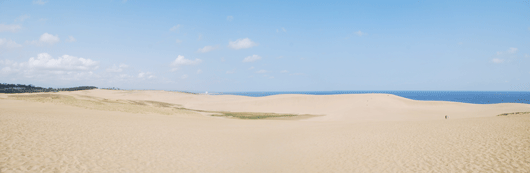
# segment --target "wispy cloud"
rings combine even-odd
[[[48,1],[40,0],[33,0],[32,4],[33,2],[33,4],[42,5],[46,4]]]
[[[75,42],[76,40],[73,36],[69,36],[68,39],[64,40],[67,42]]]
[[[361,36],[367,35],[367,33],[363,32],[359,30],[360,31],[355,32],[356,35]]]
[[[495,58],[491,60],[493,61],[491,62],[498,63],[503,63],[504,61],[504,59]]]
[[[228,47],[229,47],[236,50],[240,49],[244,49],[253,47],[259,45],[248,38],[243,38],[245,39],[238,39],[235,41],[229,41],[229,43]]]
[[[21,29],[21,26],[19,25],[12,24],[10,25],[0,24],[0,32],[16,32]]]
[[[281,73],[288,73],[290,71],[284,70],[282,70]]]
[[[288,31],[283,27],[281,27],[281,29],[276,29],[276,32],[281,32],[279,31],[286,32]]]
[[[249,56],[243,59],[243,62],[253,62],[261,59],[263,57],[261,57],[257,55],[251,55],[253,56]]]
[[[30,18],[30,15],[23,15],[18,17],[13,21],[18,22],[24,22],[25,20]]]
[[[185,65],[196,65],[201,63],[202,61],[201,59],[197,59],[193,60],[187,59],[183,56],[182,55],[178,55],[178,56],[175,60],[171,62],[170,66],[173,67],[172,70],[173,71],[177,70],[178,68],[179,67]]]
[[[256,71],[256,73],[267,73],[269,71],[263,70],[258,70],[260,71]]]
[[[508,59],[515,58],[518,50],[518,48],[511,47],[507,49],[509,50],[503,51],[497,51],[496,54],[496,58],[493,58],[491,61],[495,63],[501,63],[505,62],[505,59],[508,58]]]
[[[129,67],[129,66],[125,64],[121,64],[117,66],[115,65],[114,65],[111,67],[106,69],[107,72],[111,72],[116,73],[121,72],[125,69]]]
[[[274,76],[266,75],[266,74],[262,76],[265,77],[272,79],[274,78]]]
[[[509,54],[513,54],[517,53],[518,49],[519,48],[510,47],[512,48],[510,48],[506,51],[497,51],[496,55],[497,54],[498,55]]]
[[[138,74],[138,78],[143,79],[151,79],[156,77],[156,76],[152,74],[154,73],[148,72],[141,72]]]
[[[230,70],[225,72],[227,73],[225,74],[231,74],[235,73],[235,70]]]
[[[172,31],[178,31],[180,29],[181,25],[179,24],[177,25],[176,25],[170,28],[169,30]]]
[[[206,46],[202,48],[200,48],[196,51],[198,52],[203,53],[209,52],[215,50],[219,48],[219,46]]]
[[[183,42],[182,40],[176,39],[176,41],[175,42],[179,44]]]
[[[19,44],[12,40],[4,39],[0,38],[0,48],[10,49],[22,47],[23,46]]]
[[[512,48],[514,47],[510,48],[506,51],[509,53],[513,53],[512,54],[517,52],[519,50],[516,48]]]
[[[45,33],[40,36],[39,40],[34,40],[30,42],[30,44],[39,45],[43,45],[45,44],[52,45],[60,41],[58,35],[54,35],[47,33]]]

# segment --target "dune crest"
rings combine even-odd
[[[117,91],[96,90],[90,91],[6,95],[0,95],[0,172],[317,172],[530,172],[530,147],[530,114],[516,112],[530,112],[526,104],[507,104],[481,105],[445,102],[415,101],[391,95],[375,94],[321,96],[299,95],[283,95],[255,98],[251,97],[198,95],[159,91]],[[322,116],[290,121],[235,119],[201,114],[191,109],[211,111],[326,114]],[[444,119],[446,112],[450,118]]]
[[[296,114],[325,115],[307,119],[305,121],[405,121],[428,120],[436,120],[445,119],[446,115],[453,119],[479,117],[489,117],[504,113],[530,111],[530,105],[526,104],[513,103],[493,104],[474,104],[453,102],[437,101],[417,101],[389,94],[355,94],[333,95],[304,95],[294,94],[276,95],[264,97],[252,97],[228,95],[202,95],[162,91],[123,91],[101,90],[89,90],[91,91],[71,92],[64,94],[84,94],[108,99],[149,100],[162,102],[179,105],[185,108],[198,110],[211,111],[250,112],[262,112],[288,114]]]

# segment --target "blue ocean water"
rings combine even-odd
[[[509,103],[523,103],[530,104],[530,92],[501,91],[306,91],[302,92],[238,92],[216,93],[218,95],[238,95],[256,97],[260,97],[281,94],[298,94],[321,95],[351,94],[380,93],[387,94],[391,94],[415,100],[444,101],[461,102],[465,103],[482,104]]]

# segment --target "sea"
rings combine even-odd
[[[366,94],[370,93],[391,94],[415,100],[438,101],[446,101],[479,104],[513,103],[521,103],[530,104],[530,92],[520,91],[298,91],[287,91],[283,92],[235,92],[211,93],[215,95],[237,95],[255,97],[261,97],[282,94],[297,94],[320,95],[356,94]]]

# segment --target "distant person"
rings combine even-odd
[[[449,118],[447,117],[449,116],[445,115],[445,119]]]

